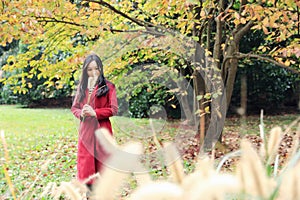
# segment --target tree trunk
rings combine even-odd
[[[182,103],[181,104],[183,111],[184,112],[187,123],[191,125],[194,125],[196,121],[195,122],[194,114],[191,110],[190,103],[188,100],[188,96],[186,90],[188,87],[189,89],[189,85],[186,85],[186,82],[183,80],[179,80],[176,82],[179,89],[180,89],[181,99]],[[184,73],[182,68],[180,68],[180,72],[179,76],[180,79],[185,76],[185,73]]]
[[[228,109],[231,99],[233,90],[234,88],[234,84],[237,71],[238,64],[238,60],[235,58],[234,57],[234,53],[238,51],[238,50],[234,41],[231,41],[226,52],[225,53],[224,57],[233,57],[233,58],[223,61],[226,63],[224,64],[223,65],[222,73],[225,89],[226,93],[226,97],[227,109]]]
[[[206,122],[205,115],[204,102],[204,98],[197,100],[197,98],[194,98],[195,101],[194,104],[195,111],[198,110],[200,111],[198,115],[197,113],[196,120],[200,120],[199,123],[199,128],[198,132],[200,139],[200,145],[204,141],[206,128],[205,124]],[[200,70],[195,70],[193,76],[193,82],[194,86],[195,96],[196,97],[200,95],[204,96],[205,92],[205,82],[199,71]],[[197,61],[197,57],[195,54],[195,58]]]
[[[200,72],[201,68],[205,67],[205,53],[202,48],[201,45],[202,37],[201,39],[203,28],[204,30],[204,26],[200,27],[200,24],[196,23],[194,25],[193,36],[199,38],[200,43],[195,42],[195,53],[194,58],[193,60],[195,64],[195,68],[193,72],[193,76],[194,96],[195,94],[194,101],[194,111],[200,111],[198,112],[200,113],[195,116],[196,124],[196,126],[198,121],[199,123],[199,129],[197,134],[199,135],[200,141],[200,147],[205,138],[206,126],[206,122],[204,99],[197,100],[197,96],[202,95],[204,95],[206,91],[205,81]],[[200,19],[200,13],[202,8],[202,4],[199,6],[193,7],[192,9],[195,14],[195,19]]]

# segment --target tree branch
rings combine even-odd
[[[239,13],[242,13],[242,9],[245,4],[246,6],[247,0],[241,0],[240,2],[240,6]],[[232,0],[232,2],[233,2],[233,1]]]
[[[82,24],[75,23],[75,22],[60,20],[55,18],[43,17],[36,17],[36,18],[38,22],[53,23],[59,23],[68,24],[73,26],[82,27],[86,27],[86,25]],[[117,32],[142,32],[149,33],[148,31],[144,32],[146,31],[136,30],[125,30],[115,29],[111,29],[103,28],[104,31]],[[88,27],[94,28],[98,28],[98,26],[90,26]]]
[[[229,9],[233,6],[234,0],[231,0],[231,1],[227,7],[224,11],[224,14],[228,13]]]
[[[151,29],[155,29],[155,31],[153,30],[147,33],[149,33],[154,35],[158,35],[160,36],[164,35],[163,32],[164,31],[171,33],[168,29],[163,26],[153,24],[149,22],[143,21],[136,18],[131,17],[125,13],[117,9],[110,4],[102,0],[85,0],[83,1],[96,3],[105,7],[127,19],[142,27],[144,27],[149,31],[150,27]],[[164,30],[162,31],[156,31],[159,29]]]
[[[168,31],[165,27],[161,26],[158,26],[151,23],[150,22],[142,21],[138,19],[131,17],[128,15],[118,10],[114,7],[108,3],[102,0],[96,1],[98,0],[85,0],[83,1],[96,3],[105,7],[118,14],[127,19],[128,19],[133,22],[140,26],[144,27],[146,30],[147,31],[135,30],[129,30],[111,29],[104,28],[103,31],[118,32],[141,32],[158,36],[164,36],[163,32],[157,30],[159,29],[163,30]],[[38,22],[49,22],[62,23],[69,24],[75,26],[82,27],[86,27],[86,25],[82,24],[80,24],[70,21],[59,20],[55,18],[43,17],[35,17],[38,18],[43,18],[41,19],[43,20],[39,19]],[[91,26],[89,27],[96,28],[97,28],[97,26]]]
[[[267,61],[282,68],[286,69],[292,72],[292,73],[300,75],[300,70],[294,69],[290,67],[276,61],[268,57],[260,56],[262,55],[252,54],[246,54],[238,52],[233,56],[228,56],[224,59],[223,64],[224,65],[228,60],[233,59],[250,58],[255,58],[261,60]]]
[[[133,18],[126,14],[118,10],[114,7],[108,3],[102,0],[96,1],[98,0],[85,0],[83,1],[96,3],[103,6],[120,15],[127,19],[128,19],[133,22],[140,26],[144,27],[146,26],[145,22],[142,21],[135,18]]]
[[[55,18],[45,17],[37,17],[36,15],[35,19],[36,18],[38,22],[53,23],[61,23],[68,24],[73,26],[82,27],[86,27],[86,25],[80,24],[74,22],[61,20]],[[97,26],[89,26],[92,28],[97,28]]]
[[[238,30],[236,30],[236,33],[234,39],[235,37],[235,41],[240,41],[240,40],[251,28],[254,24],[254,22],[255,21],[251,20],[247,22],[247,24]]]
[[[224,1],[222,0],[220,2],[220,9],[219,7],[220,14],[215,18],[216,24],[216,29],[215,40],[213,50],[213,55],[214,61],[216,64],[219,69],[220,67],[220,63],[221,51],[222,35],[223,27],[224,23],[222,19],[222,15],[225,13],[221,12],[224,10]]]

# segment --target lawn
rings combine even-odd
[[[41,192],[48,182],[55,182],[68,181],[75,177],[77,132],[76,127],[76,121],[73,117],[68,109],[28,109],[15,106],[0,106],[0,129],[4,131],[9,155],[9,159],[6,163],[6,166],[17,194],[19,197],[24,196],[29,197]],[[8,188],[4,178],[2,165],[5,160],[1,159],[1,172],[0,193],[6,195]],[[3,158],[4,152],[1,144],[1,158]],[[23,193],[25,190],[27,194]]]
[[[76,161],[77,133],[78,121],[73,116],[69,109],[30,109],[13,106],[2,105],[0,108],[0,130],[4,130],[6,145],[9,160],[5,160],[5,154],[3,140],[1,142],[1,162],[0,187],[1,199],[11,199],[10,193],[4,173],[7,170],[15,190],[16,196],[21,199],[31,199],[35,198],[39,199],[39,195],[50,182],[54,182],[58,184],[63,181],[70,181],[76,177]],[[129,140],[133,137],[138,138],[143,134],[151,135],[151,128],[147,119],[138,119],[134,120],[123,117],[113,117],[112,120],[115,136],[119,143],[123,143]],[[250,116],[245,119],[234,117],[226,119],[224,131],[224,141],[230,141],[228,138],[243,134],[258,137],[260,120],[258,116]],[[267,133],[274,126],[280,126],[284,129],[294,120],[299,116],[292,114],[284,114],[286,115],[268,116],[264,116],[264,122]],[[162,130],[162,139],[172,139],[176,130],[176,122],[169,123],[159,120],[153,120],[151,123],[154,128]]]

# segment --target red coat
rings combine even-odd
[[[118,107],[115,86],[111,83],[107,81],[107,85],[109,89],[107,94],[98,98],[95,94],[98,87],[96,87],[91,95],[90,104],[94,109],[96,113],[97,118],[93,117],[87,117],[82,121],[80,122],[79,133],[78,147],[77,158],[77,177],[81,182],[94,174],[101,171],[103,163],[108,156],[104,151],[97,140],[95,136],[95,130],[101,127],[103,128],[107,128],[112,135],[112,127],[109,118],[117,113]],[[78,103],[76,98],[78,95],[76,94],[71,110],[75,117],[80,118],[81,111],[83,107],[87,102],[88,96],[88,90],[87,88],[85,98],[82,102]],[[93,181],[89,182],[92,183]]]

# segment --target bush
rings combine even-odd
[[[73,91],[72,85],[68,84],[63,85],[63,87],[58,89],[56,86],[48,86],[44,85],[46,79],[40,78],[42,79],[38,79],[37,76],[32,77],[32,79],[26,81],[31,84],[30,85],[29,87],[28,83],[25,88],[23,88],[26,92],[27,93],[22,93],[15,91],[10,88],[15,87],[22,87],[22,83],[20,79],[17,84],[13,85],[8,84],[4,85],[0,85],[0,95],[1,97],[0,104],[20,104],[26,106],[45,99],[58,99],[68,97],[70,97]],[[4,76],[9,77],[9,73]],[[21,73],[16,71],[15,71],[14,73]]]
[[[14,77],[13,81],[6,83],[7,84],[0,83],[0,98],[1,96],[0,104],[19,104],[27,106],[30,104],[35,104],[40,101],[46,99],[59,99],[67,97],[70,97],[73,91],[74,80],[69,80],[68,83],[58,87],[55,83],[61,79],[59,78],[54,78],[50,80],[46,77],[40,76],[37,68],[34,74],[31,72],[33,68],[28,60],[27,66],[21,69],[15,69],[12,71],[5,71],[2,78],[7,79]],[[14,65],[14,60],[9,60],[10,56],[16,55],[16,54],[28,51],[27,46],[18,42],[11,47],[11,48],[15,50],[10,53],[6,48],[6,56],[2,57],[2,59],[5,62],[0,63],[3,67],[6,64],[10,65]],[[50,61],[54,63],[60,61],[71,55],[67,52],[59,52],[53,56]],[[43,47],[40,47],[37,54],[30,60],[40,60],[43,52]],[[26,77],[26,73],[32,75],[30,78]]]
[[[166,88],[157,84],[147,84],[135,89],[132,95],[129,100],[129,112],[131,117],[140,118],[147,118],[151,116],[161,116],[161,112],[165,111],[168,118],[180,118],[180,111],[178,106],[179,104],[176,98],[174,98],[171,100],[174,95],[168,93]]]
[[[299,78],[285,69],[259,61],[256,61],[252,63],[244,66],[240,68],[237,74],[232,100],[232,106],[240,106],[241,79],[241,75],[246,75],[247,81],[247,107],[249,108],[249,112],[254,111],[258,111],[258,113],[261,108],[267,111],[277,110],[284,107],[285,100],[291,98],[290,93],[294,93],[294,88]]]

